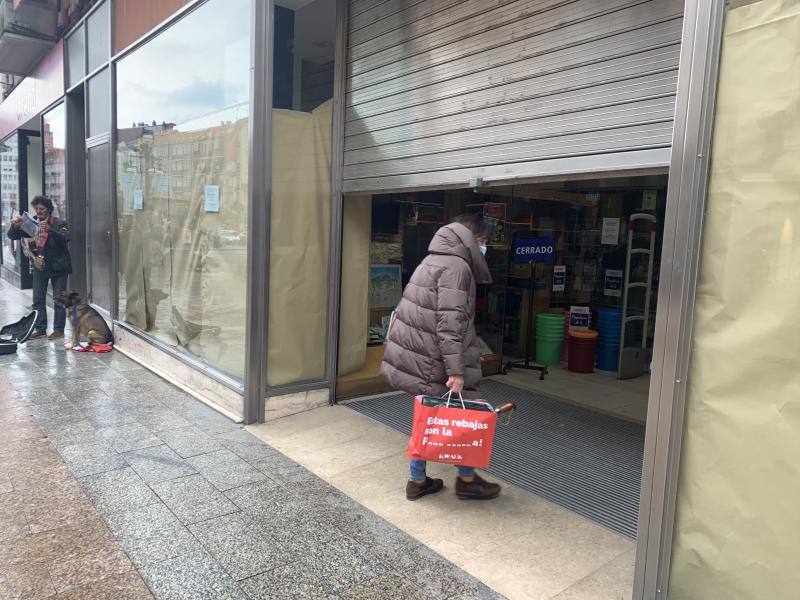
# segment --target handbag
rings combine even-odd
[[[421,395],[415,397],[411,435],[406,455],[412,459],[483,468],[489,465],[498,413],[513,411],[516,407],[512,401],[496,409],[488,402],[481,400],[464,400],[459,392],[458,400],[454,400],[450,391],[446,396],[441,398]]]

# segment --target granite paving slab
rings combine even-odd
[[[161,445],[132,451],[124,454],[124,459],[146,483],[156,483],[194,474],[196,471],[190,463],[180,457],[166,445]]]
[[[192,598],[200,598],[234,600],[246,600],[247,596],[225,571],[205,550],[195,549],[180,556],[141,567],[139,572],[148,586],[157,598],[165,600],[184,600]]]
[[[111,514],[132,510],[158,501],[158,497],[138,476],[132,468],[128,467],[122,469],[80,478],[79,481],[87,494],[100,512],[105,516]]]
[[[275,568],[284,563],[289,558],[286,546],[282,546],[276,539],[266,534],[252,518],[240,511],[189,526],[189,530],[197,537],[206,549],[235,580],[241,580]]]
[[[152,488],[171,511],[185,524],[197,523],[239,511],[238,507],[203,477],[199,475],[193,475],[169,481],[152,484]]]
[[[116,452],[113,447],[105,442],[99,443],[83,443],[64,447],[59,449],[61,456],[76,477],[80,477],[118,469],[126,466],[126,460]]]
[[[138,568],[180,556],[201,547],[198,541],[163,503],[157,502],[133,511],[106,516],[109,527],[117,537],[128,555]]]
[[[178,428],[159,432],[159,438],[183,458],[188,458],[202,454],[206,454],[214,451],[223,449],[223,446],[208,434],[193,426]]]
[[[219,490],[224,491],[250,483],[266,479],[265,475],[229,450],[221,450],[187,459],[190,464]]]
[[[56,421],[49,423],[45,423],[45,431],[50,440],[59,448],[75,445],[82,444],[100,443],[104,441],[97,431],[93,423],[86,419],[78,421],[63,423]]]
[[[273,570],[240,581],[239,584],[251,600],[271,600],[275,598],[295,598],[303,600],[314,600],[332,598],[329,589],[325,587],[321,578],[313,572],[308,572],[305,564],[291,562],[281,565]],[[382,600],[393,596],[385,596]]]
[[[243,459],[251,463],[266,460],[277,453],[277,450],[266,444],[245,430],[241,430],[228,432],[216,435],[214,438],[217,442]]]
[[[114,426],[102,427],[97,429],[97,433],[105,440],[119,453],[125,453],[154,446],[162,445],[163,441],[147,428],[136,422]]]

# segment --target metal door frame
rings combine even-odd
[[[656,325],[646,431],[633,595],[634,600],[666,598],[669,580],[686,392],[686,382],[690,359],[694,305],[706,193],[708,168],[725,4],[724,0],[699,0],[686,3],[682,38],[675,119],[664,228]]]
[[[111,307],[106,308],[97,304],[93,296],[92,255],[93,251],[91,229],[88,224],[91,217],[92,194],[91,189],[91,179],[89,155],[90,150],[106,144],[109,164],[109,186],[107,198],[109,203],[109,212],[111,220],[111,238],[112,256],[109,261],[109,285],[113,286],[115,279],[114,273],[113,248],[115,241],[114,230],[116,226],[114,222],[114,210],[112,198],[112,188],[111,183],[113,179],[111,155],[111,135],[107,132],[85,140],[85,178],[86,203],[84,228],[85,232],[87,303],[97,310],[105,317],[110,320],[114,306],[113,298],[115,289],[108,290]],[[86,104],[88,107],[88,97]]]

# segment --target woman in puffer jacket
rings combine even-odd
[[[491,229],[480,215],[463,215],[438,230],[428,248],[429,254],[416,269],[404,291],[386,346],[381,372],[393,388],[405,391],[412,395],[443,396],[449,389],[454,393],[464,393],[464,397],[475,397],[481,378],[480,352],[474,325],[477,284],[492,283],[485,257],[486,245]],[[455,487],[457,497],[467,499],[492,499],[500,493],[500,485],[483,480],[472,467],[459,466]],[[427,478],[425,461],[412,460],[405,494],[410,501],[439,491],[444,487],[442,479]]]

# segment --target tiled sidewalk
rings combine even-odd
[[[26,344],[16,355],[0,356],[0,598],[183,598],[497,598],[490,589],[213,410],[119,354],[96,355],[65,352],[61,344],[38,340]],[[0,323],[18,319],[24,309],[7,299],[19,293],[0,283]]]

